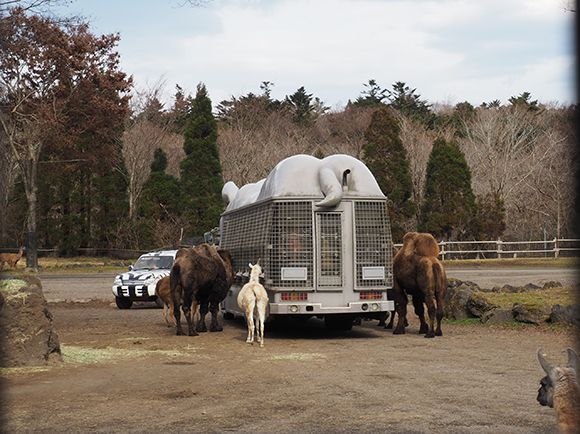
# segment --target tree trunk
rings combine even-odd
[[[27,219],[27,235],[26,258],[27,269],[34,272],[38,272],[38,260],[37,237],[37,167],[38,163],[36,159],[31,159],[29,162],[29,174],[30,176],[27,183],[28,214]]]

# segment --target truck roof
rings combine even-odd
[[[321,159],[308,155],[299,154],[287,158],[279,162],[266,178],[255,183],[247,184],[239,188],[231,181],[225,184],[222,193],[228,211],[256,202],[272,198],[290,197],[311,197],[323,199],[328,196],[329,192],[343,192],[345,196],[376,197],[381,198],[385,197],[372,173],[363,162],[351,156],[342,154],[334,155]]]

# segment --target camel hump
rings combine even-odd
[[[414,238],[414,242],[415,254],[420,256],[424,256],[437,257],[439,254],[439,247],[437,242],[431,234],[427,233],[417,233]]]

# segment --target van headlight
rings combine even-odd
[[[120,276],[116,276],[114,280],[114,285],[120,285],[122,284],[122,280],[121,280]]]

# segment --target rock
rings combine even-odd
[[[551,311],[549,321],[551,323],[556,323],[576,326],[576,327],[580,326],[580,305],[576,304],[575,305],[569,306],[553,305]]]
[[[545,282],[542,289],[558,288],[563,286],[562,285],[560,282],[556,281],[547,281],[549,282]]]
[[[522,291],[521,287],[517,287],[507,284],[500,288],[498,292],[514,293],[521,292],[523,292]]]
[[[445,300],[445,307],[444,309],[445,317],[452,319],[465,319],[473,317],[468,308],[467,309],[467,304],[474,291],[468,287],[464,286],[453,288],[447,288]]]
[[[512,309],[512,312],[515,320],[521,322],[534,324],[538,325],[542,323],[547,321],[550,317],[551,309],[546,306],[539,306],[519,303],[515,303]]]
[[[43,294],[40,282],[36,277],[25,277],[20,280],[8,279],[0,281],[0,341],[4,344],[0,356],[0,366],[5,367],[30,366],[46,365],[50,361],[58,361],[62,360],[58,336],[53,326],[53,318]]]
[[[473,292],[467,302],[466,306],[471,315],[480,318],[482,318],[486,312],[497,308],[497,306],[491,303],[483,296],[477,292]]]
[[[482,323],[493,324],[502,324],[510,322],[514,320],[513,313],[511,309],[503,309],[498,308],[487,311],[484,314],[481,318]]]
[[[543,288],[532,283],[529,283],[523,286],[514,286],[507,284],[502,286],[501,288],[496,286],[491,289],[491,292],[512,293],[517,293],[535,291],[540,290]]]
[[[476,291],[480,290],[479,286],[475,283],[470,281],[463,281],[459,279],[453,278],[448,278],[448,288],[466,287]]]
[[[523,289],[522,293],[523,292],[535,291],[540,290],[543,288],[539,286],[532,283],[528,283],[522,287]]]
[[[463,283],[460,279],[454,278],[449,277],[447,280],[448,280],[448,288],[454,288],[461,285]]]

